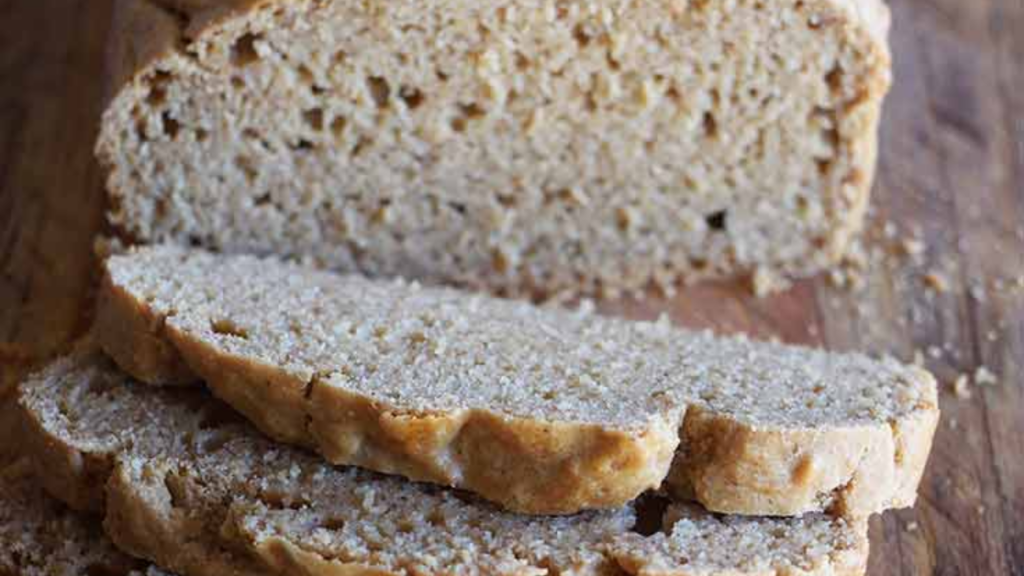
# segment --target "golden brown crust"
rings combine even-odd
[[[197,527],[198,523],[176,507],[170,490],[166,486],[152,487],[149,491],[132,483],[122,463],[112,469],[106,483],[107,499],[104,527],[111,540],[121,549],[135,556],[145,558],[157,564],[191,576],[263,576],[271,573],[240,555],[219,550],[204,538]],[[163,476],[154,472],[149,477],[155,482]]]
[[[99,448],[115,464],[102,476],[77,479],[96,497],[105,490],[105,529],[120,549],[190,576],[285,574],[381,576],[402,573],[433,573],[448,565],[434,563],[429,546],[457,547],[471,559],[480,553],[471,542],[500,536],[523,547],[507,555],[512,562],[481,565],[484,573],[543,575],[552,563],[560,574],[615,574],[613,560],[637,574],[688,574],[687,570],[663,572],[643,552],[657,550],[664,564],[686,566],[695,554],[706,553],[705,538],[756,545],[757,552],[722,550],[698,562],[700,574],[766,574],[770,565],[785,574],[786,567],[800,566],[802,574],[859,574],[867,555],[865,524],[815,516],[802,519],[720,518],[690,505],[686,517],[694,523],[670,527],[680,546],[663,546],[663,532],[651,538],[628,532],[634,516],[612,513],[611,523],[576,524],[575,519],[529,518],[501,514],[489,506],[451,499],[452,509],[419,498],[433,498],[434,490],[421,491],[406,483],[371,475],[352,477],[351,472],[315,464],[300,452],[277,448],[247,428],[229,424],[216,437],[225,443],[209,452],[197,445],[175,457],[167,455],[167,438],[134,446],[104,438],[110,434],[153,439],[152,428],[167,429],[169,422],[179,422],[181,434],[199,435],[205,425],[193,418],[187,405],[169,402],[172,392],[141,389],[134,393],[93,396],[92,415],[118,413],[110,431],[84,435],[79,441]],[[51,388],[71,389],[70,396],[89,389],[89,378],[110,374],[127,388],[137,386],[105,364],[101,372],[80,371],[82,364],[66,364],[54,373],[68,376],[67,381],[47,381]],[[326,544],[340,537],[335,524],[347,526],[358,524],[349,534],[370,533],[368,541],[383,546],[381,558],[375,549],[347,554],[359,546]],[[47,428],[31,431],[71,453],[85,448],[64,442],[60,414]],[[428,532],[417,545],[402,537],[410,527],[395,529],[395,521],[411,522],[420,519],[415,529]],[[284,499],[255,495],[271,485],[290,495]],[[153,408],[154,419],[125,420],[145,407]],[[359,510],[351,515],[340,514],[336,505]],[[66,417],[72,421],[83,416],[74,407]],[[352,501],[337,503],[337,496],[355,494]],[[441,509],[451,514],[435,520],[431,514]],[[221,476],[236,478],[213,489]],[[374,494],[388,504],[374,509]],[[46,471],[75,476],[76,469]],[[279,524],[274,517],[303,519]],[[28,409],[48,411],[46,402]],[[468,536],[483,521],[481,533]],[[294,497],[305,504],[293,509]]]
[[[934,405],[893,423],[889,429],[871,426],[778,431],[758,429],[697,407],[689,410],[682,429],[683,440],[666,483],[667,490],[676,497],[712,503],[716,512],[749,514],[752,509],[766,515],[794,515],[823,510],[847,517],[861,517],[890,508],[913,506],[939,415]]]
[[[36,477],[48,493],[56,495],[73,509],[85,512],[97,512],[104,509],[103,485],[113,465],[108,455],[102,452],[81,452],[64,443],[61,438],[49,434],[46,422],[41,419],[46,416],[27,409],[22,404],[17,412],[24,429],[24,453],[35,471]]]
[[[674,421],[635,432],[611,432],[592,426],[499,417],[479,410],[457,415],[396,413],[389,408],[328,385],[303,382],[277,368],[228,357],[204,343],[152,320],[156,316],[142,303],[112,285],[107,276],[99,315],[108,314],[113,320],[98,320],[100,326],[120,326],[109,333],[97,332],[101,344],[123,370],[143,381],[192,372],[201,376],[213,393],[247,416],[263,432],[280,441],[316,448],[331,462],[350,464],[444,485],[466,488],[517,512],[557,514],[622,505],[648,489],[656,488],[667,473],[678,438]],[[140,322],[132,318],[137,315],[147,320]]]
[[[912,506],[938,418],[933,379],[926,371],[912,372],[922,390],[932,390],[915,413],[889,425],[879,423],[841,428],[826,426],[778,430],[762,428],[692,405],[679,431],[672,422],[637,433],[614,432],[580,424],[544,422],[498,416],[481,410],[434,414],[400,412],[314,376],[308,383],[276,367],[233,357],[207,343],[155,321],[144,325],[161,327],[162,332],[140,331],[137,338],[123,331],[98,335],[116,359],[129,358],[121,367],[140,379],[182,371],[175,363],[184,361],[212,390],[275,439],[314,448],[332,462],[350,464],[430,482],[465,488],[514,510],[542,513],[571,512],[586,508],[614,506],[661,482],[682,435],[665,487],[677,497],[695,499],[714,511],[744,514],[793,515],[827,509],[846,516],[864,516],[890,507]],[[152,319],[155,314],[122,290],[109,290],[102,311],[124,319],[122,324],[130,327],[133,313]],[[153,341],[164,339],[177,353],[168,354]]]
[[[164,385],[186,385],[198,383],[198,378],[181,359],[177,350],[161,335],[163,319],[151,313],[146,306],[137,303],[119,287],[113,285],[107,276],[103,278],[103,285],[98,294],[95,330],[97,337],[103,339],[102,347],[119,365],[131,368],[127,370],[146,382],[158,382]]]

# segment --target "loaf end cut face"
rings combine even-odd
[[[277,440],[317,449],[327,460],[468,490],[513,510],[534,513],[571,513],[582,509],[615,507],[660,484],[715,511],[746,514],[791,515],[824,510],[853,517],[912,504],[938,419],[935,382],[927,372],[898,362],[680,330],[662,322],[632,322],[454,290],[324,272],[270,258],[217,255],[201,251],[166,247],[138,249],[108,260],[100,297],[99,326],[113,318],[143,331],[136,337],[122,330],[98,333],[102,344],[124,370],[151,383],[166,383],[158,375],[192,371],[190,382],[205,381],[211,390]]]
[[[99,474],[83,475],[67,467],[74,457],[50,460],[45,452],[33,454],[35,470],[62,473],[80,483],[77,493],[91,493],[102,506],[107,531],[117,546],[188,576],[307,574],[367,574],[404,576],[412,574],[578,574],[582,576],[666,574],[740,576],[785,573],[816,575],[861,574],[868,554],[865,523],[813,514],[799,519],[721,518],[694,506],[669,506],[663,525],[638,533],[634,507],[556,517],[509,514],[468,494],[349,468],[332,467],[307,452],[270,441],[201,390],[151,387],[135,382],[99,354],[82,354],[55,364],[22,387],[20,406],[27,420],[38,423],[28,431],[72,454],[109,463]]]
[[[879,110],[889,85],[888,12],[881,0],[585,0],[415,0],[388,1],[122,0],[114,39],[112,91],[97,146],[112,196],[111,222],[126,235],[150,243],[171,241],[223,250],[306,257],[337,270],[459,284],[506,293],[617,293],[685,280],[756,273],[807,275],[838,261],[863,218],[874,173]]]

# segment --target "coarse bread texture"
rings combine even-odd
[[[102,346],[126,371],[149,383],[206,382],[210,389],[276,439],[316,449],[329,460],[469,490],[513,510],[534,513],[570,513],[583,509],[618,506],[668,478],[667,488],[718,512],[785,516],[824,510],[853,517],[913,503],[938,418],[935,382],[926,371],[896,362],[678,330],[663,322],[631,322],[448,289],[323,272],[268,258],[217,255],[202,251],[161,247],[139,249],[109,259],[99,297],[98,334]]]
[[[343,0],[122,0],[112,50],[112,95],[96,146],[112,197],[111,222],[136,241],[198,244],[218,250],[306,257],[340,271],[411,277],[431,283],[454,283],[506,293],[598,293],[607,296],[688,279],[757,273],[758,278],[810,274],[837,261],[863,220],[875,166],[877,122],[890,81],[889,12],[882,0],[419,0],[355,2]]]
[[[134,559],[116,549],[104,535],[98,519],[74,512],[45,493],[34,478],[28,460],[19,460],[0,468],[0,576],[171,576],[144,562]]]
[[[868,547],[865,522],[813,515],[798,519],[720,518],[693,506],[669,509],[670,530],[647,537],[634,532],[635,513],[632,507],[560,517],[514,515],[462,493],[350,468],[334,468],[306,452],[271,442],[201,390],[160,388],[135,383],[98,353],[60,360],[22,386],[20,402],[33,444],[52,444],[54,451],[33,452],[35,469],[44,474],[62,474],[80,485],[71,495],[88,494],[105,510],[105,527],[117,546],[188,576],[220,576],[224,574],[391,575],[433,574],[598,575],[665,573],[734,576],[773,574],[862,575]],[[102,474],[82,474],[68,464],[86,459],[105,462]],[[642,547],[658,551],[657,565],[644,561]],[[727,547],[719,555],[704,548],[706,541]]]

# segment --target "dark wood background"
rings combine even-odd
[[[883,121],[880,172],[875,194],[870,248],[888,254],[917,232],[927,247],[921,263],[878,261],[865,272],[867,287],[860,291],[836,290],[823,279],[799,283],[786,293],[755,301],[744,286],[723,284],[691,288],[669,300],[616,303],[605,309],[640,318],[667,312],[680,324],[749,331],[760,337],[890,354],[907,360],[920,350],[943,384],[943,418],[917,508],[873,518],[871,575],[964,574],[1024,574],[1024,164],[1024,0],[892,0],[896,83]],[[95,268],[91,240],[102,227],[103,195],[99,172],[91,156],[102,92],[103,57],[110,16],[109,0],[0,0],[0,343],[0,357],[27,352],[41,359],[53,354],[86,329]],[[971,398],[961,398],[949,391],[957,376],[985,365],[998,376],[998,385],[970,388]],[[949,282],[945,290],[930,289],[923,276],[933,271]]]

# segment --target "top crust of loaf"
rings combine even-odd
[[[174,100],[165,88],[179,76],[214,74],[231,39],[253,38],[300,14],[317,23],[321,12],[344,2],[299,2],[127,0],[121,3],[114,45],[111,50],[111,98],[97,146],[98,156],[108,171],[108,186],[113,197],[111,218],[119,230],[144,242],[190,241],[225,250],[308,256],[334,268],[377,275],[399,275],[482,287],[501,292],[581,292],[614,295],[626,290],[641,290],[652,282],[669,289],[678,281],[765,271],[797,275],[814,273],[838,260],[862,222],[874,171],[876,148],[875,135],[881,102],[889,83],[890,58],[885,38],[889,24],[888,10],[881,0],[779,0],[757,4],[759,13],[801,12],[800,21],[811,14],[807,27],[832,31],[849,50],[836,70],[863,64],[845,84],[839,73],[830,80],[826,69],[814,72],[816,80],[844,93],[836,102],[809,107],[804,143],[822,141],[819,146],[831,152],[809,150],[818,144],[788,148],[777,156],[802,158],[800,166],[779,169],[786,183],[761,185],[782,190],[780,195],[737,209],[731,199],[734,179],[708,176],[709,190],[677,182],[701,180],[701,176],[671,179],[637,187],[638,207],[616,204],[614,215],[598,211],[600,218],[580,224],[590,216],[573,216],[578,207],[588,203],[586,194],[561,181],[549,191],[541,182],[526,187],[531,198],[549,194],[568,225],[576,223],[587,230],[576,244],[552,231],[549,221],[535,232],[506,233],[514,209],[506,207],[493,214],[482,205],[466,207],[460,197],[442,198],[434,208],[436,218],[423,216],[428,210],[406,192],[348,200],[365,190],[388,187],[378,175],[364,176],[367,182],[334,197],[335,181],[297,160],[289,181],[298,181],[311,190],[299,190],[280,183],[261,183],[259,193],[238,192],[230,202],[219,200],[228,195],[206,191],[218,177],[236,190],[258,188],[210,174],[175,157],[186,169],[176,181],[197,192],[195,197],[173,197],[162,186],[146,185],[142,172],[157,164],[167,140],[189,141],[194,122],[177,117],[190,103],[177,101],[152,111],[151,100]],[[331,111],[297,96],[280,108],[305,106],[308,121],[321,136],[332,123]],[[239,148],[235,158],[225,158],[217,165],[240,165],[237,176],[256,173],[275,161]],[[769,231],[772,211],[783,204],[778,213],[800,224],[799,242],[784,242],[785,234]],[[722,193],[722,205],[675,210],[674,198]],[[736,3],[717,0],[710,3],[683,2],[670,9],[701,11],[707,6],[728,15]],[[735,229],[723,234],[722,210],[747,213]],[[290,143],[300,160],[305,151],[320,146],[305,136]],[[376,89],[379,97],[395,99],[402,87],[385,85]],[[642,243],[629,235],[634,228],[658,231]],[[206,125],[190,150],[195,153],[213,129]],[[144,133],[137,152],[125,135],[133,131]],[[494,164],[511,163],[514,153],[494,152]],[[716,92],[681,98],[730,100]],[[434,139],[415,132],[421,147],[434,148]],[[418,180],[402,188],[421,192],[431,187]],[[158,124],[181,136],[150,135]],[[271,86],[286,82],[271,74],[258,81]],[[480,115],[479,107],[462,102],[465,114]],[[488,170],[481,159],[466,160],[482,173]],[[342,115],[339,133],[356,123]],[[459,238],[446,236],[453,230],[464,230],[465,243]],[[732,149],[752,146],[745,135]],[[666,146],[663,157],[681,154],[671,146]],[[510,227],[526,229],[533,223],[521,220]],[[378,226],[391,218],[400,218],[401,224]],[[374,70],[367,70],[369,84],[376,87]],[[480,174],[467,174],[465,181],[480,181]],[[765,112],[765,125],[771,125],[774,112]],[[411,164],[393,172],[417,172]],[[594,12],[611,8],[593,5],[584,7]],[[204,91],[213,93],[210,83],[199,81]],[[743,79],[725,79],[722,84],[743,83]],[[256,229],[267,232],[254,239],[251,232]],[[286,122],[276,119],[267,122],[282,127]],[[790,174],[806,168],[802,179]],[[496,188],[517,188],[502,181]],[[513,198],[510,204],[534,202]],[[660,134],[683,132],[665,128]],[[220,71],[226,86],[229,73]],[[219,204],[207,208],[205,200]],[[604,177],[587,177],[601,183]],[[759,180],[744,173],[745,180]]]
[[[620,573],[739,576],[789,572],[811,575],[862,574],[867,555],[866,524],[816,515],[795,519],[720,518],[693,506],[670,506],[663,530],[648,538],[632,532],[633,508],[563,517],[530,517],[504,513],[467,495],[352,469],[334,468],[303,452],[269,442],[200,390],[159,389],[134,383],[98,354],[84,354],[57,362],[22,386],[21,401],[31,444],[52,444],[53,452],[33,452],[34,469],[44,474],[63,474],[80,484],[75,493],[89,493],[106,508],[105,528],[120,547],[191,576],[219,576],[227,573],[336,575],[352,573],[401,576],[425,573],[539,575],[551,573],[596,576]],[[71,464],[85,460],[106,462],[99,474],[85,476]]]
[[[619,505],[662,481],[675,452],[668,488],[719,512],[782,515],[824,510],[855,516],[913,503],[938,416],[934,381],[927,372],[895,362],[689,332],[658,323],[635,323],[442,289],[319,272],[271,259],[223,256],[172,248],[141,249],[109,259],[97,315],[101,344],[125,370],[150,383],[168,383],[160,374],[191,371],[220,396],[277,439],[318,449],[330,460],[471,490],[512,509],[550,514]]]

